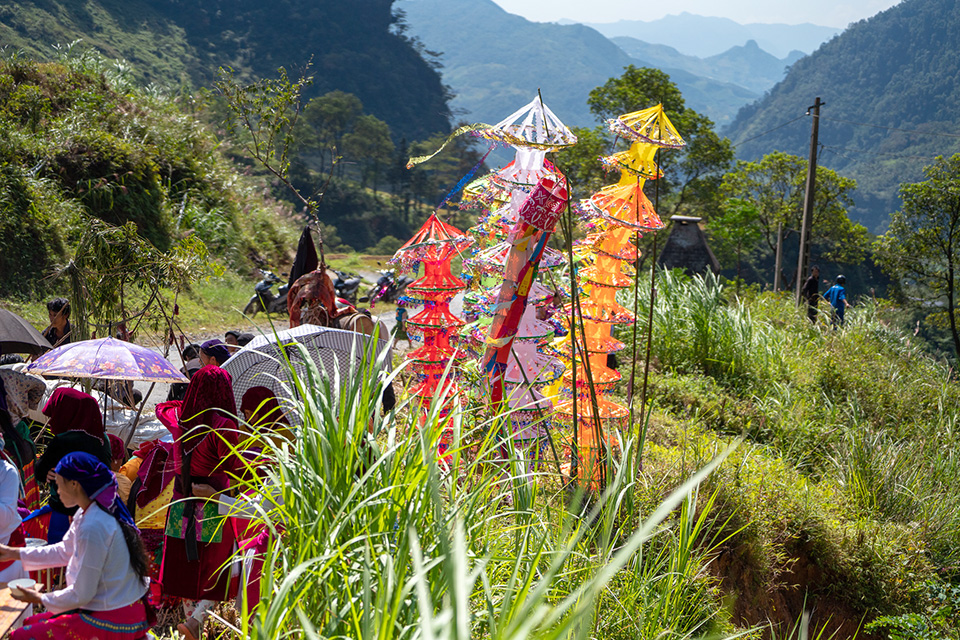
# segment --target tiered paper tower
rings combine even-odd
[[[605,441],[609,444],[609,429],[624,427],[629,414],[628,409],[606,398],[622,375],[607,366],[608,354],[624,349],[624,345],[611,335],[614,324],[627,324],[637,321],[632,312],[617,303],[616,292],[632,285],[631,270],[625,273],[623,262],[636,260],[639,253],[630,241],[640,230],[657,229],[664,227],[643,190],[645,179],[657,179],[661,174],[653,159],[659,147],[682,147],[684,142],[667,118],[661,104],[653,108],[621,116],[609,121],[610,129],[619,136],[633,141],[629,150],[601,159],[605,165],[622,171],[620,181],[603,189],[581,203],[582,212],[593,219],[599,231],[588,239],[595,252],[593,264],[579,273],[586,296],[580,303],[590,372],[585,371],[580,353],[573,354],[569,337],[558,343],[558,348],[577,362],[576,393],[576,416],[572,399],[559,405],[556,411],[574,419],[578,437],[579,458],[583,465],[583,476],[595,485],[601,473],[596,464],[600,458],[601,434],[597,430],[598,422]],[[572,387],[572,370],[563,377],[568,387]],[[596,414],[589,387],[591,378],[594,386]],[[581,336],[577,334],[578,343],[582,345]]]
[[[420,399],[421,409],[425,414],[438,392],[441,379],[455,353],[451,340],[456,338],[463,321],[449,311],[449,303],[457,292],[465,288],[465,283],[451,274],[451,259],[473,242],[455,227],[442,222],[434,213],[424,224],[414,237],[399,249],[390,262],[398,265],[401,270],[417,270],[421,262],[424,266],[424,275],[407,287],[407,296],[423,302],[423,310],[407,320],[407,332],[418,334],[420,346],[407,355],[418,375],[418,381],[410,393]],[[444,384],[449,400],[442,411],[443,416],[449,409],[450,403],[459,391],[454,380],[450,379]]]
[[[471,271],[472,292],[467,296],[468,314],[483,317],[468,329],[479,353],[494,344],[505,351],[491,383],[502,387],[498,393],[491,390],[491,398],[500,393],[511,410],[511,424],[518,446],[533,449],[545,434],[542,418],[552,412],[552,403],[535,388],[554,381],[562,371],[561,362],[539,351],[553,336],[553,326],[536,319],[535,303],[545,299],[553,292],[533,281],[538,268],[550,268],[562,264],[563,255],[545,246],[537,255],[537,262],[518,296],[516,281],[508,281],[508,291],[503,291],[504,276],[510,271],[511,257],[516,255],[515,243],[507,239],[518,223],[521,208],[541,181],[561,182],[553,165],[545,160],[546,152],[575,144],[577,137],[537,98],[493,127],[480,133],[482,137],[508,143],[515,148],[514,161],[466,187],[464,199],[468,205],[481,205],[485,210],[470,232],[476,238],[478,251],[464,266]],[[497,322],[492,317],[512,304],[515,315],[498,325],[500,336],[491,338],[489,331]]]
[[[497,300],[496,311],[486,339],[487,347],[482,360],[482,368],[488,379],[491,406],[499,410],[504,400],[511,400],[506,375],[511,358],[518,360],[518,369],[522,372],[534,362],[519,362],[514,347],[521,321],[528,308],[528,301],[547,243],[553,232],[560,215],[567,205],[568,194],[566,182],[543,178],[523,202],[518,213],[518,220],[511,230],[506,242],[511,246]]]

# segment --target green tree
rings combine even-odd
[[[357,160],[360,165],[361,177],[361,186],[365,187],[369,178],[371,180],[373,191],[377,192],[378,181],[383,166],[389,162],[394,150],[394,146],[391,140],[389,127],[385,122],[371,115],[360,115],[355,120],[352,131],[343,136],[344,155],[349,158]]]
[[[280,67],[277,79],[262,79],[250,85],[242,85],[236,78],[232,69],[220,68],[220,77],[215,86],[227,104],[232,115],[225,124],[229,133],[240,142],[242,148],[264,168],[281,181],[311,213],[316,207],[315,197],[305,197],[291,183],[288,176],[294,144],[294,135],[303,112],[301,105],[302,90],[313,81],[304,74],[295,83],[290,80],[285,69]],[[322,192],[314,195],[322,197]]]
[[[470,136],[459,136],[450,142],[442,154],[437,155],[428,163],[421,164],[405,171],[410,174],[410,189],[414,200],[431,208],[437,207],[439,203],[463,177],[469,173],[480,161],[482,154],[477,148],[477,139]],[[438,134],[426,140],[414,143],[410,147],[410,156],[426,155],[433,152],[441,146],[447,137],[442,134]],[[474,175],[483,175],[484,170],[481,166]],[[412,224],[416,224],[415,220],[407,220]],[[451,197],[454,202],[457,194]],[[458,127],[465,123],[457,123]]]
[[[87,340],[94,335],[111,336],[119,327],[134,333],[144,323],[152,330],[173,331],[172,321],[178,295],[192,283],[212,273],[220,274],[223,270],[210,262],[207,247],[194,233],[178,240],[168,252],[162,252],[138,234],[137,226],[132,221],[120,226],[112,226],[95,217],[89,217],[78,243],[74,258],[57,274],[70,281],[73,335],[75,340]]]
[[[960,266],[960,153],[948,159],[939,156],[934,163],[923,170],[927,180],[919,183],[902,185],[900,189],[902,204],[901,210],[893,214],[888,231],[876,240],[876,259],[884,269],[917,298],[946,301],[948,318],[956,355],[960,358],[960,333],[957,326],[956,311],[958,270]]]
[[[372,255],[392,256],[405,242],[391,235],[387,235],[379,239],[376,245],[372,246],[368,250]]]
[[[658,162],[664,174],[658,186],[665,217],[686,210],[707,211],[714,200],[723,174],[728,168],[734,157],[731,141],[714,133],[714,123],[708,118],[687,107],[679,90],[667,74],[657,69],[641,68],[629,65],[620,77],[610,79],[603,85],[591,91],[587,102],[592,112],[602,121],[662,103],[667,116],[687,143],[685,147],[677,152],[664,151],[658,154]],[[606,149],[613,149],[612,140]]]
[[[794,236],[798,236],[802,220],[802,210],[807,164],[802,158],[775,151],[756,162],[739,161],[734,169],[723,176],[719,191],[726,198],[734,198],[754,206],[757,214],[753,223],[759,231],[765,255],[775,254],[779,232],[784,243]],[[810,240],[822,258],[831,261],[857,264],[863,260],[869,247],[867,231],[862,225],[852,222],[847,215],[847,208],[853,204],[852,194],[856,187],[856,182],[822,166],[818,166]]]
[[[332,162],[343,150],[344,138],[351,130],[355,122],[363,112],[362,102],[355,95],[336,90],[310,100],[303,109],[302,120],[303,127],[298,132],[301,149],[308,153],[312,151],[318,154],[320,173],[325,172],[327,154],[331,156]],[[342,177],[343,165],[338,168]]]
[[[597,161],[599,157],[610,154],[612,141],[608,137],[606,127],[598,126],[592,129],[577,127],[571,129],[577,137],[577,144],[566,148],[557,153],[556,162],[561,171],[566,173],[571,184],[579,197],[586,197],[613,181],[605,171],[601,163]]]
[[[410,156],[410,149],[406,137],[402,137],[390,164],[388,175],[394,196],[393,200],[397,207],[397,211],[405,222],[410,223],[410,207],[412,187],[412,173],[418,169],[408,170],[406,164]]]
[[[712,218],[709,227],[712,239],[717,240],[714,244],[715,251],[720,254],[721,260],[736,257],[737,291],[739,295],[741,276],[741,267],[745,248],[748,258],[762,234],[757,224],[759,213],[757,207],[754,203],[735,198],[725,200],[721,207],[720,214]]]

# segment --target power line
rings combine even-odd
[[[745,143],[766,135],[772,132],[782,128],[807,116],[806,113],[795,118],[761,133],[741,141],[732,144],[736,147]]]
[[[829,117],[825,116],[821,116],[824,120],[828,120],[838,122],[855,125],[901,132],[944,137],[960,138],[960,134],[956,134],[940,132],[935,132],[906,129],[860,122],[853,121]]]

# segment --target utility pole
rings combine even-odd
[[[782,262],[783,234],[782,227],[782,222],[777,222],[777,238],[775,258],[775,270],[773,288],[774,293],[780,290],[780,278]]]
[[[809,263],[810,245],[809,241],[812,224],[812,215],[814,200],[815,178],[817,163],[818,135],[820,107],[824,105],[821,101],[820,97],[816,97],[814,105],[808,108],[807,114],[813,116],[810,148],[802,222],[799,244],[798,270],[796,280],[796,299],[798,306],[801,302],[801,292],[805,277],[806,270]]]

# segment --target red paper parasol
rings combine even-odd
[[[405,270],[409,270],[414,263],[421,262],[436,262],[443,261],[472,244],[473,240],[464,234],[457,228],[443,222],[433,213],[416,234],[400,248],[389,262],[400,266]]]

